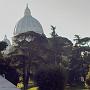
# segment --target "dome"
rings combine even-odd
[[[33,17],[32,17],[29,7],[28,9],[28,4],[27,6],[24,13],[24,17],[19,20],[15,27],[14,31],[14,35],[18,35],[18,34],[30,31],[32,31],[39,34],[43,34],[43,30],[41,25],[38,20],[37,20]]]

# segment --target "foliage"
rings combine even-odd
[[[49,89],[55,90],[55,89],[59,90],[59,89],[63,90],[64,89],[65,81],[66,81],[65,77],[65,73],[63,68],[59,66],[55,65],[46,65],[45,67],[43,66],[40,67],[36,73],[34,79],[36,81],[36,85],[40,87],[38,88],[41,90],[51,90]]]
[[[63,57],[62,59],[62,55],[67,56],[65,57],[69,57],[71,53],[72,45],[73,45],[71,41],[68,39],[64,37],[62,37],[58,35],[57,34],[55,29],[57,28],[51,25],[51,31],[52,29],[51,38],[48,38],[48,41],[50,49],[54,52],[54,57],[53,55],[54,59],[54,63],[57,64],[59,64],[65,61],[62,61]],[[67,62],[63,63],[65,66],[66,64],[65,63]],[[68,58],[66,61],[68,62]]]
[[[1,51],[5,50],[7,46],[8,46],[6,42],[2,41],[0,43],[0,51]]]
[[[51,25],[52,34],[51,32],[52,39],[53,38],[54,38],[58,36],[55,30],[56,29],[56,25],[55,27]]]
[[[86,76],[86,80],[85,85],[86,88],[90,88],[90,64],[89,66],[89,70]]]
[[[74,42],[75,40],[77,45],[78,44],[80,43],[80,36],[78,35],[74,35],[75,37]]]
[[[88,70],[88,64],[90,63],[89,59],[90,61],[90,54],[89,56],[90,48],[88,43],[90,42],[90,38],[88,37],[81,38],[79,35],[75,35],[75,39],[74,39],[76,42],[74,47],[73,45],[72,54],[72,55],[70,63],[70,68],[69,66],[70,70],[69,72],[70,78],[68,79],[70,79],[72,84],[72,82],[76,83],[80,82],[80,79],[78,79],[82,76],[85,78],[86,75]]]
[[[76,41],[75,45],[80,45],[78,46],[85,45],[89,46],[89,44],[88,44],[90,41],[90,37],[86,37],[82,38],[78,35],[75,35],[75,37],[74,41]]]
[[[88,44],[90,41],[90,37],[86,37],[81,39],[81,44],[83,45],[87,44],[88,47],[90,45]]]
[[[8,46],[6,42],[2,41],[0,41],[0,57],[2,57],[2,55],[1,51],[5,50],[7,46]]]

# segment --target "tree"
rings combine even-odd
[[[71,41],[68,39],[64,37],[62,37],[58,35],[57,34],[55,29],[57,28],[51,25],[51,31],[52,29],[51,38],[48,38],[48,43],[49,41],[50,48],[54,53],[54,60],[55,64],[58,64],[62,62],[62,53],[63,55],[64,56],[65,56],[69,57],[71,52],[72,46],[73,45]],[[68,61],[68,60],[67,59],[67,61]]]
[[[75,45],[78,46],[78,45],[81,46],[85,45],[89,46],[89,44],[88,44],[90,41],[90,37],[86,37],[82,38],[78,35],[74,35],[75,37],[74,41],[76,41]]]
[[[2,71],[1,69],[0,74],[3,70],[3,73],[5,68],[4,65],[5,63],[6,65],[5,61],[4,57],[3,59],[2,51],[6,49],[7,45],[7,43],[3,41],[0,41],[0,68],[2,68]]]
[[[52,39],[53,38],[54,38],[58,36],[55,30],[56,29],[56,25],[55,27],[51,25],[52,34],[51,32]]]
[[[70,64],[71,62],[70,66],[71,72],[74,74],[70,77],[73,77],[73,80],[70,81],[74,81],[74,79],[75,77],[78,81],[75,82],[77,83],[81,81],[79,79],[82,75],[85,79],[86,74],[88,70],[87,65],[88,67],[90,56],[89,57],[88,52],[90,52],[90,48],[88,43],[90,42],[90,38],[88,37],[81,38],[79,35],[75,35],[75,37],[74,41],[76,41],[75,46],[73,46],[72,52],[72,56],[71,60]]]
[[[79,35],[74,35],[75,37],[74,41],[76,41],[75,46],[78,46],[80,43],[81,39]]]
[[[15,36],[14,39],[14,45],[15,51],[14,52],[11,56],[12,58],[12,55],[14,55],[16,52],[16,57],[13,58],[17,58],[18,62],[19,60],[19,64],[18,67],[20,65],[20,61],[21,63],[23,59],[21,59],[22,57],[21,55],[20,58],[18,57],[20,53],[27,57],[28,59],[25,61],[27,62],[24,67],[28,67],[25,69],[26,73],[29,73],[24,77],[27,78],[28,78],[27,80],[29,80],[29,77],[30,77],[31,80],[30,74],[31,76],[31,72],[33,74],[37,69],[40,65],[41,64],[46,64],[46,62],[43,58],[45,53],[43,53],[44,51],[45,49],[46,51],[45,47],[47,43],[47,37],[46,39],[45,35],[43,35],[36,33],[32,31],[28,31],[30,32],[22,33],[20,34]],[[27,84],[28,82],[29,81],[26,82]],[[26,87],[27,89],[27,86]]]
[[[53,40],[53,44],[54,54],[54,58],[55,64],[57,64],[56,55],[57,43],[56,38],[58,35],[57,36],[55,29],[56,29],[56,25],[55,27],[51,25],[51,29],[52,31],[51,36]]]
[[[2,41],[0,41],[0,56],[2,56],[1,51],[5,50],[7,46],[8,46],[6,42]]]
[[[82,45],[86,45],[89,46],[90,38],[90,37],[86,37],[81,39],[81,43]]]

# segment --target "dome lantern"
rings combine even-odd
[[[30,9],[28,7],[28,3],[27,5],[24,13],[24,17],[25,16],[31,15]]]

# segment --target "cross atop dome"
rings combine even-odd
[[[28,3],[27,5],[24,13],[24,17],[25,16],[31,15],[31,12],[28,6]]]

